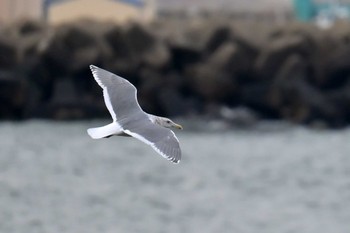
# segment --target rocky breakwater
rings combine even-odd
[[[267,25],[266,23],[207,19],[188,21],[160,20],[149,25],[132,23],[122,26],[85,20],[65,25],[50,27],[40,22],[24,21],[3,27],[0,31],[0,119],[22,119],[35,118],[74,119],[108,117],[99,87],[92,78],[88,65],[94,64],[116,73],[128,79],[137,86],[140,103],[145,110],[157,114],[172,116],[191,116],[202,115],[235,121],[236,115],[235,108],[246,108],[256,117],[266,119],[286,119],[295,123],[340,127],[348,125],[350,121],[350,24],[345,22],[339,23],[327,30],[318,29],[314,26],[292,22],[284,25]],[[237,114],[243,118],[249,117],[245,114]]]

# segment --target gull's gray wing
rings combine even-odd
[[[179,162],[181,158],[181,151],[178,140],[173,131],[155,124],[148,120],[144,119],[139,121],[131,121],[127,123],[123,126],[124,132],[151,146],[155,151],[165,158],[175,163]]]
[[[143,117],[147,118],[147,116],[141,108],[137,101],[137,91],[134,85],[133,86],[130,82],[123,78],[110,72],[90,64],[90,68],[95,79],[98,84],[102,87],[103,91],[104,99],[106,106],[112,117],[116,123],[117,119],[119,124],[124,120],[136,114]]]

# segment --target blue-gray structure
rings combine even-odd
[[[293,0],[294,8],[297,19],[304,21],[308,21],[312,20],[316,17],[322,16],[333,20],[337,18],[350,18],[350,1],[327,0],[320,1],[314,0]]]

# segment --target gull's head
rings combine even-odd
[[[183,127],[181,125],[177,124],[171,120],[167,118],[163,117],[160,117],[158,121],[155,122],[162,126],[168,128],[173,128],[171,127],[179,129],[181,129],[182,131]]]

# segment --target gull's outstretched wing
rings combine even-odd
[[[164,128],[153,123],[148,120],[143,120],[139,121],[131,121],[123,126],[124,132],[151,146],[155,151],[165,158],[175,163],[179,162],[181,158],[181,151],[178,140],[173,131],[169,130],[171,129]]]
[[[123,78],[110,72],[90,64],[90,68],[95,79],[98,84],[102,87],[103,91],[104,99],[106,106],[112,117],[115,122],[118,120],[119,123],[125,119],[135,114],[142,114],[146,117],[148,116],[144,113],[137,101],[137,91],[134,85],[133,86],[130,82]]]

